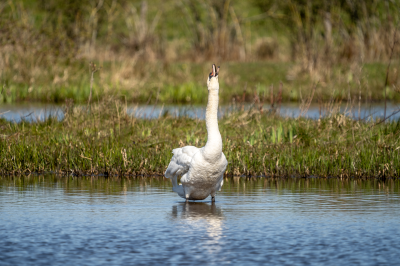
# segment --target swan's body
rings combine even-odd
[[[173,191],[178,193],[179,196],[188,200],[202,200],[211,195],[213,202],[216,192],[220,190],[223,184],[223,175],[226,169],[228,163],[225,156],[222,151],[222,139],[219,131],[217,114],[218,110],[218,95],[219,89],[218,74],[215,70],[215,65],[213,65],[213,71],[207,80],[207,85],[209,93],[208,98],[208,102],[206,110],[206,124],[208,135],[207,143],[204,147],[200,148],[192,146],[187,146],[173,150],[173,156],[165,173],[166,178],[171,178],[173,186]],[[179,186],[177,180],[178,176],[182,176],[180,180],[181,184]]]

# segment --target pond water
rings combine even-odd
[[[338,111],[346,115],[355,119],[371,119],[382,118],[384,115],[384,104],[380,103],[355,105],[351,106],[346,104],[329,106],[325,105],[321,110],[319,104],[311,104],[309,108],[303,112],[300,104],[296,103],[283,103],[280,108],[280,115],[286,117],[297,117],[301,115],[308,118],[317,119],[321,116],[327,115],[333,110]],[[64,116],[62,105],[34,103],[15,103],[13,104],[0,104],[0,116],[10,121],[20,122],[23,119],[27,121],[31,121],[42,120],[50,116],[54,116],[61,120]],[[175,117],[184,116],[201,119],[205,119],[205,105],[199,105],[194,106],[190,105],[130,105],[127,110],[130,115],[140,118],[154,119],[167,114]],[[244,105],[226,105],[220,106],[219,117],[229,114],[234,110],[249,109],[255,106],[248,103]],[[400,118],[400,104],[388,103],[386,113],[389,116],[394,113],[389,119],[396,120]],[[264,105],[264,110],[268,111],[271,105]]]
[[[261,265],[400,265],[400,180],[379,181],[375,180],[366,181],[331,179],[282,179],[226,180],[222,189],[217,195],[215,205],[208,200],[186,203],[173,192],[169,181],[160,177],[154,178],[113,180],[101,178],[83,179],[49,176],[36,176],[20,178],[0,177],[0,265],[193,265],[197,264],[218,265],[232,264]]]

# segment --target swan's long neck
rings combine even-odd
[[[222,151],[222,140],[221,135],[219,131],[217,113],[218,115],[218,103],[219,99],[218,94],[218,90],[211,89],[213,90],[209,90],[208,101],[206,112],[206,126],[208,134],[208,139],[203,152],[205,159],[209,161],[213,161],[219,159],[221,155]]]

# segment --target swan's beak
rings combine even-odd
[[[211,71],[209,75],[209,79],[210,81],[212,77],[216,77],[218,76],[220,67],[219,68],[219,65],[217,69],[215,64],[213,64],[212,67],[212,73]]]

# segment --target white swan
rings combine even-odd
[[[171,152],[174,154],[165,173],[165,177],[172,179],[173,191],[178,193],[179,196],[187,200],[202,200],[211,195],[213,203],[215,200],[215,193],[220,190],[223,184],[223,175],[226,169],[228,163],[225,156],[222,151],[222,139],[219,131],[217,113],[218,113],[219,89],[218,76],[219,70],[212,64],[212,71],[207,79],[208,95],[208,102],[206,110],[206,126],[208,134],[207,144],[201,148],[190,146],[186,146],[182,148],[176,148]],[[180,180],[181,184],[179,186],[177,180],[178,176],[182,176]]]

